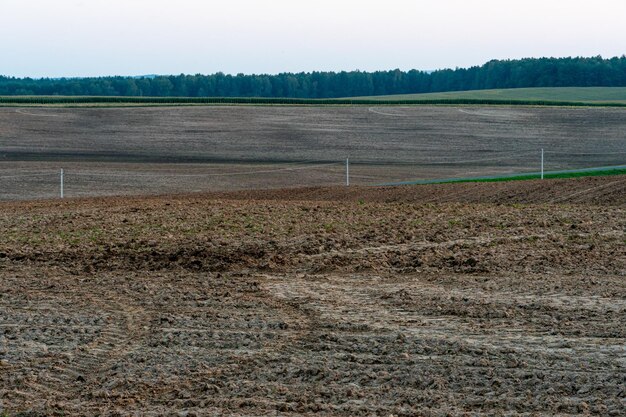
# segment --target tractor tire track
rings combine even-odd
[[[94,390],[99,388],[100,378],[106,370],[120,358],[137,347],[145,334],[146,325],[149,321],[149,314],[144,310],[126,302],[121,302],[116,294],[107,294],[104,298],[99,291],[72,294],[74,298],[92,301],[86,308],[106,317],[106,323],[99,329],[97,337],[88,343],[79,345],[73,350],[65,352],[50,365],[41,379],[28,385],[43,398],[52,399],[58,402],[80,403],[84,397]]]

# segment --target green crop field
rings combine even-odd
[[[458,183],[493,182],[523,181],[530,180],[541,179],[541,175],[538,171],[534,173],[497,175],[491,176],[454,178],[427,180],[406,181],[393,183],[389,183],[377,184],[382,186],[403,185],[422,185],[435,184]],[[626,175],[626,166],[622,166],[606,167],[591,168],[572,170],[563,170],[559,171],[545,172],[544,179],[561,179],[606,176]]]
[[[557,179],[576,178],[600,176],[605,176],[626,175],[626,168],[605,168],[607,169],[589,170],[581,170],[577,171],[575,170],[564,172],[551,173],[549,172],[544,175],[544,179]],[[443,183],[460,182],[492,182],[515,181],[519,181],[539,179],[541,178],[540,174],[530,174],[526,175],[500,176],[489,178],[463,179],[448,181],[442,181]]]
[[[522,88],[487,90],[463,91],[435,93],[397,95],[362,97],[358,97],[353,99],[377,100],[376,99],[385,101],[394,100],[447,100],[463,99],[472,100],[512,100],[535,101],[584,102],[597,103],[601,102],[626,103],[626,87],[554,87],[552,88]]]
[[[329,105],[333,106],[346,105],[428,105],[436,104],[445,105],[537,105],[560,106],[589,106],[622,107],[626,106],[626,87],[563,87],[561,88],[530,88],[468,91],[418,94],[316,99],[294,98],[238,97],[127,97],[107,96],[103,97],[89,96],[0,96],[0,107],[30,106],[41,107],[53,106],[64,107],[130,107],[212,105],[295,105],[318,106]]]

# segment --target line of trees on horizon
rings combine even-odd
[[[332,98],[490,89],[536,87],[555,87],[626,86],[626,55],[605,59],[601,57],[533,58],[514,60],[492,60],[483,65],[466,68],[446,69],[429,72],[416,70],[404,71],[398,70],[369,72],[359,71],[283,73],[274,75],[212,74],[130,77],[115,76],[82,78],[38,79],[0,76],[0,95],[11,96],[22,95],[115,96],[190,97],[275,97],[298,98]]]

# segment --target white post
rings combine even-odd
[[[61,169],[60,174],[60,198],[63,199],[64,197],[64,171],[65,170]]]
[[[541,179],[544,179],[544,150],[542,147],[541,152]]]
[[[347,158],[346,161],[346,186],[348,186],[350,185],[349,170],[349,158]]]

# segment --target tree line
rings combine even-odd
[[[103,96],[172,97],[275,97],[311,99],[421,93],[506,88],[543,87],[626,86],[626,56],[605,59],[601,57],[531,58],[516,60],[493,60],[483,65],[466,68],[446,69],[429,72],[415,70],[405,71],[397,70],[369,72],[360,71],[284,73],[273,75],[232,75],[221,73],[206,75],[187,75],[128,77],[117,76],[82,78],[40,79],[0,76],[0,95],[10,96],[23,95]]]

